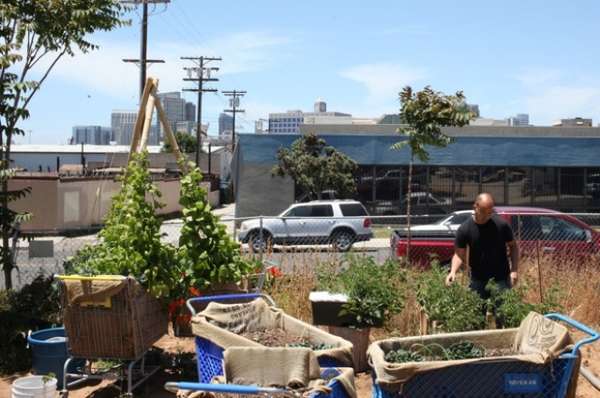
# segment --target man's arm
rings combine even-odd
[[[508,249],[510,258],[510,279],[511,285],[515,285],[517,283],[518,279],[519,254],[518,243],[514,240],[511,241],[507,242]]]
[[[460,248],[456,247],[455,252],[452,258],[451,263],[451,269],[446,279],[446,284],[448,285],[454,282],[456,275],[462,264],[466,262],[466,248]]]

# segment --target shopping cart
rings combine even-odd
[[[160,302],[146,292],[134,278],[114,275],[88,277],[75,275],[65,276],[54,276],[61,284],[65,331],[71,357],[64,363],[63,386],[62,396],[67,396],[67,389],[90,379],[118,378],[128,381],[124,391],[130,396],[134,389],[159,370],[159,366],[148,366],[145,355],[155,342],[167,332],[167,314]],[[67,281],[78,281],[90,288],[94,283],[113,282],[119,286],[114,294],[102,301],[70,303],[67,298]],[[71,362],[85,360],[86,365],[77,372],[69,372]],[[110,365],[101,370],[92,368],[92,364],[101,360]]]
[[[600,338],[600,333],[564,315],[553,313],[544,316],[555,321],[561,321],[590,336],[580,340],[567,352],[547,364],[537,364],[511,359],[457,365],[418,373],[402,386],[401,391],[390,391],[378,384],[375,372],[373,376],[373,398],[438,397],[454,398],[473,397],[510,397],[514,396],[530,398],[564,398],[571,395],[576,385],[580,362],[580,348],[584,345],[592,343]]]
[[[303,396],[301,391],[296,391],[288,389],[261,387],[250,385],[222,384],[212,383],[176,382],[169,382],[165,384],[165,389],[175,393],[179,390],[185,390],[207,392],[213,393],[216,398],[231,398],[254,397],[260,396],[265,397],[272,397],[299,398]],[[332,379],[326,386],[329,392],[317,391],[308,395],[311,398],[349,398],[348,394],[339,380],[334,379],[340,372],[334,368],[321,368],[321,376],[325,379]]]
[[[195,342],[197,358],[197,366],[200,383],[210,383],[214,376],[223,375],[223,370],[222,365],[224,348],[207,339],[200,336],[195,336]],[[248,302],[257,298],[262,298],[271,306],[276,307],[275,303],[271,297],[265,294],[259,293],[247,293],[243,294],[238,294],[220,295],[191,298],[187,300],[186,304],[193,317],[197,314],[199,307],[204,307],[211,302],[222,302],[239,303]],[[318,356],[319,365],[323,368],[332,368],[346,365],[339,363],[333,358],[326,356]]]

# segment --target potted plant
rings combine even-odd
[[[352,342],[354,346],[353,352],[356,372],[367,370],[366,351],[369,343],[370,329],[374,327],[381,327],[394,315],[399,313],[404,308],[404,301],[403,284],[405,280],[405,273],[392,261],[387,261],[382,265],[378,265],[372,257],[352,255],[346,257],[341,269],[332,266],[319,268],[317,274],[317,287],[322,291],[337,295],[338,301],[312,301],[313,307],[313,320],[323,320],[315,323],[329,325],[330,332]]]

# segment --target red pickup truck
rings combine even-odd
[[[564,256],[568,259],[579,259],[583,256],[587,257],[596,255],[600,257],[600,234],[584,222],[573,216],[548,209],[529,207],[504,207],[496,206],[496,213],[510,224],[520,249],[521,257],[535,257],[545,255]],[[457,228],[472,211],[459,211],[451,214],[447,217],[433,224],[411,228],[411,248],[410,252],[411,262],[426,266],[431,262],[432,258],[436,258],[443,264],[449,264],[454,252],[454,239]],[[392,234],[390,244],[395,257],[405,257],[407,253],[407,229],[399,229]]]

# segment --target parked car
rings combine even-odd
[[[571,258],[579,258],[583,256],[600,255],[600,234],[585,223],[577,218],[567,214],[548,209],[529,207],[496,207],[496,214],[509,222],[512,227],[515,238],[518,242],[522,256],[533,255],[562,255]],[[449,263],[454,252],[454,236],[459,226],[473,211],[461,211],[453,213],[439,223],[411,228],[411,261],[425,265],[429,264],[432,256],[437,257],[442,264]],[[398,229],[391,235],[390,243],[393,253],[397,257],[404,257],[407,252],[407,229]]]
[[[252,219],[242,222],[238,238],[240,242],[249,244],[254,251],[264,250],[269,244],[290,245],[323,244],[332,244],[335,249],[341,251],[348,251],[356,241],[369,240],[373,235],[371,228],[371,220],[367,211],[360,202],[352,200],[323,200],[294,204],[284,211],[278,217],[267,217],[262,219],[262,235],[260,219]]]

